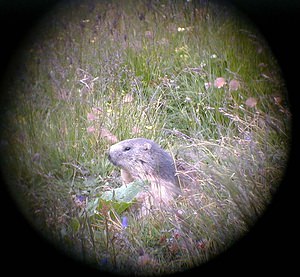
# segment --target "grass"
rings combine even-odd
[[[1,168],[9,185],[26,217],[39,229],[70,254],[100,269],[118,273],[150,275],[178,272],[200,265],[225,250],[247,232],[266,209],[283,176],[288,156],[290,137],[290,118],[284,84],[277,65],[266,44],[254,28],[228,8],[203,1],[202,6],[193,1],[171,2],[132,1],[124,3],[88,1],[70,5],[65,9],[59,6],[56,14],[48,16],[26,41],[8,75],[5,87],[6,94],[3,98],[1,131]],[[167,210],[155,210],[147,217],[138,220],[130,210],[120,213],[101,201],[101,193],[121,186],[118,169],[108,162],[106,152],[114,142],[132,137],[145,137],[156,140],[177,159],[193,169],[197,177],[192,186]]]

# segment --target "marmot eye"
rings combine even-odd
[[[132,148],[130,147],[126,147],[125,146],[124,151],[128,151]]]

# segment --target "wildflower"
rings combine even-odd
[[[93,121],[97,119],[97,118],[94,113],[89,113],[87,114],[87,118],[89,121]]]
[[[257,99],[253,97],[249,97],[245,102],[246,105],[251,108],[255,107],[257,104]]]
[[[87,132],[90,133],[94,133],[96,130],[94,126],[90,126],[87,128]]]
[[[109,130],[103,127],[100,130],[100,137],[106,140],[111,143],[116,143],[118,140],[116,136],[112,134]]]
[[[105,257],[100,260],[100,265],[101,269],[106,268],[108,265],[109,267],[109,262],[108,258]]]
[[[234,79],[230,81],[229,84],[229,91],[235,91],[239,89],[240,85],[239,81],[238,81]]]
[[[178,32],[182,32],[185,31],[185,28],[181,27],[178,27],[177,30]]]
[[[202,68],[206,66],[206,63],[202,61],[200,64],[201,69]]]
[[[146,125],[145,128],[149,130],[152,130],[153,128],[153,126],[151,125]]]
[[[134,134],[138,134],[142,131],[141,130],[139,127],[135,126],[131,128],[133,129],[130,131]]]
[[[244,134],[244,140],[247,141],[251,141],[252,139],[251,133],[247,132]]]
[[[190,97],[186,97],[184,102],[191,102],[192,101]]]
[[[87,197],[83,195],[74,195],[73,198],[74,202],[77,207],[85,207],[86,203]]]
[[[205,89],[209,89],[211,86],[212,85],[211,82],[206,82],[204,83]]]
[[[80,202],[84,202],[86,200],[86,196],[80,195],[76,195],[76,200]]]
[[[128,218],[125,216],[123,216],[122,219],[122,228],[124,229],[128,227]]]
[[[214,86],[217,88],[222,88],[226,83],[225,79],[222,77],[217,78],[214,82]]]
[[[217,55],[216,54],[213,54],[209,57],[213,59],[217,58]]]
[[[132,94],[133,93],[130,93],[126,94],[123,98],[123,103],[129,103],[133,102],[134,98]]]

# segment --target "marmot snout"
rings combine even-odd
[[[150,192],[153,198],[166,203],[180,193],[174,162],[172,157],[156,143],[151,140],[143,138],[135,138],[131,139],[125,140],[111,146],[109,152],[109,160],[115,165],[121,168],[121,175],[124,182],[127,183],[137,180],[150,181]]]

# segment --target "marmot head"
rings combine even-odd
[[[125,140],[111,146],[109,152],[108,158],[113,164],[125,170],[135,179],[144,179],[159,180],[170,182],[174,184],[176,183],[175,176],[175,169],[174,162],[171,156],[156,143],[151,140],[143,138],[136,138],[132,139]]]

